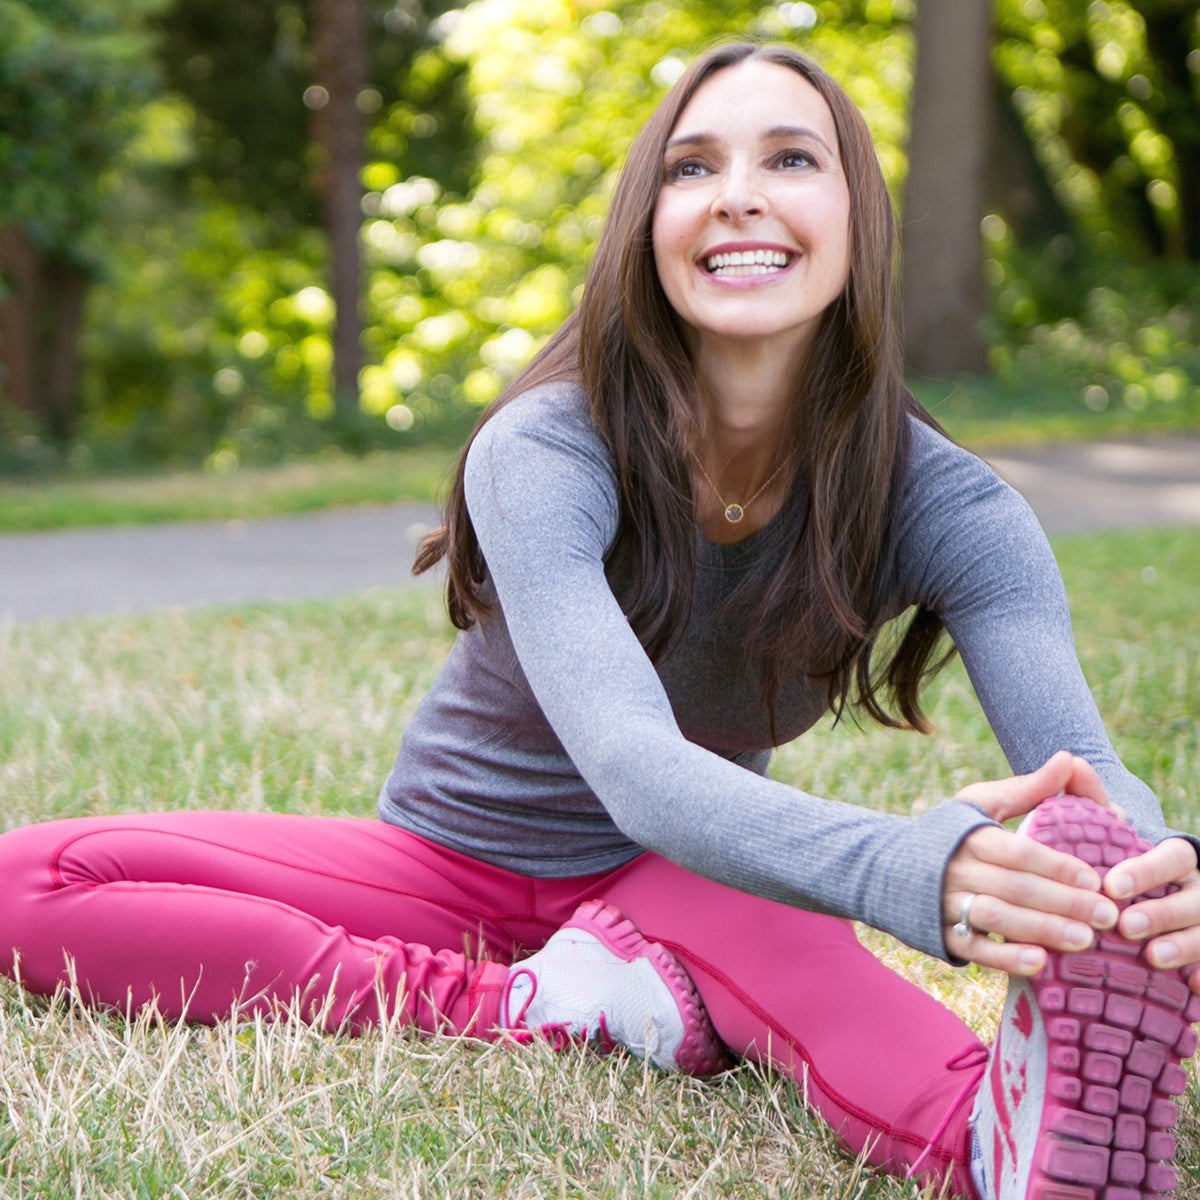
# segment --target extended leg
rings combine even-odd
[[[883,966],[857,942],[850,923],[758,899],[700,878],[650,853],[612,875],[603,898],[621,907],[645,934],[673,951],[689,971],[719,1035],[736,1054],[773,1063],[791,1074],[823,1117],[852,1150],[884,1169],[953,1176],[959,1190],[969,1190],[967,1118],[985,1059],[985,1050],[961,1020],[926,994]]]

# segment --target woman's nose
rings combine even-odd
[[[750,170],[731,167],[725,171],[713,203],[713,214],[734,221],[762,215],[767,211],[767,200],[763,190]]]

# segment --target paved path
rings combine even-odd
[[[340,509],[317,514],[239,522],[201,522],[143,527],[120,527],[0,536],[0,616],[22,620],[97,612],[134,612],[169,606],[251,602],[319,596],[411,582],[410,568],[415,544],[435,519],[429,506],[408,505]],[[990,456],[997,469],[1027,497],[1049,532],[1174,524],[1200,524],[1200,436],[1165,440],[1058,445]]]
[[[363,506],[302,515],[244,521],[189,522],[148,526],[108,527],[0,536],[0,615],[20,620],[105,612],[135,612],[165,607],[252,602],[320,596],[412,582],[411,566],[417,541],[433,525],[434,511],[427,505],[402,504],[393,506]]]
[[[1029,500],[1044,527],[1051,532],[1143,527],[1153,525],[1200,524],[1200,435],[1156,440],[1053,444],[1022,453],[987,455],[993,466]]]

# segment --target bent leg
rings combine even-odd
[[[969,1195],[967,1118],[987,1053],[973,1033],[950,1010],[884,966],[857,942],[851,923],[753,897],[701,878],[653,854],[646,854],[611,876],[603,898],[622,909],[646,936],[662,943],[687,966],[718,1034],[735,1053],[759,1061],[769,1061],[791,1075],[820,1114],[851,1149],[882,1169],[953,1176],[957,1186]]]
[[[454,1030],[490,1037],[497,1022],[500,996],[528,905],[526,880],[432,845],[377,821],[220,812],[189,812],[63,821],[20,828],[0,837],[0,970],[12,974],[17,963],[23,984],[46,994],[68,978],[69,957],[78,991],[89,1000],[121,1008],[156,1002],[165,1015],[208,1021],[237,1011],[254,1014],[300,998],[308,1016],[354,1028],[395,1015],[426,1030]],[[532,937],[545,938],[539,921]]]

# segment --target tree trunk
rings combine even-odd
[[[11,293],[0,302],[0,391],[9,403],[32,416],[44,434],[61,447],[70,442],[78,425],[78,344],[82,329],[84,301],[90,282],[90,273],[76,264],[40,251],[16,225],[0,230],[0,270]]]
[[[902,287],[906,353],[909,366],[917,372],[942,377],[987,371],[986,347],[981,326],[987,307],[980,223],[983,215],[986,159],[990,139],[991,71],[991,0],[919,0],[915,25],[917,42],[909,150],[909,169],[903,204],[903,260]]]
[[[0,273],[7,293],[0,303],[0,392],[10,404],[31,415],[36,412],[35,385],[36,313],[40,304],[40,273],[37,253],[19,227],[11,225],[0,230]]]
[[[1153,105],[1162,124],[1163,132],[1171,139],[1178,178],[1179,254],[1193,262],[1200,261],[1200,118],[1197,114],[1195,73],[1189,64],[1193,62],[1192,35],[1198,19],[1194,0],[1169,0],[1152,5],[1142,0],[1133,4],[1145,20],[1148,49],[1160,75],[1162,88],[1157,104]]]
[[[322,162],[318,181],[331,257],[331,289],[337,315],[333,343],[335,401],[339,418],[350,425],[358,416],[358,379],[361,363],[361,274],[359,244],[362,192],[360,176],[364,161],[364,120],[357,101],[368,80],[367,19],[364,0],[314,0],[312,41],[318,86],[324,90],[323,103],[314,110],[314,137]]]
[[[79,345],[84,323],[84,305],[91,278],[87,271],[73,263],[51,257],[46,264],[47,293],[52,299],[49,310],[50,321],[43,327],[41,344],[44,366],[44,389],[42,403],[45,425],[54,441],[60,445],[67,445],[76,435],[79,419],[79,403],[77,391],[79,372]]]

